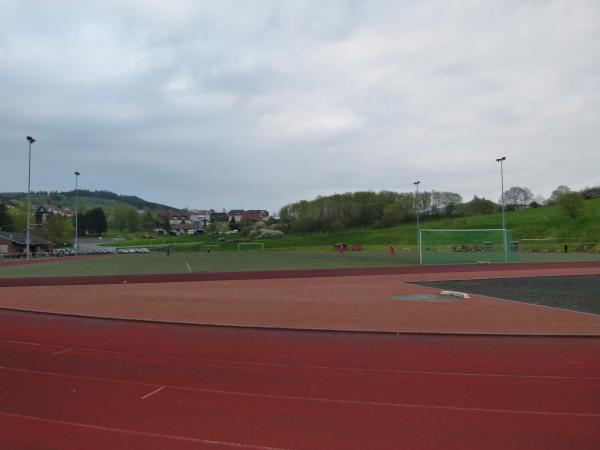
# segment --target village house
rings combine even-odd
[[[228,221],[230,221],[233,219],[237,224],[241,221],[244,210],[238,209],[234,209],[236,210],[231,210],[227,213],[228,217]]]
[[[264,210],[247,210],[242,214],[242,218],[248,221],[252,222],[263,221],[268,219],[270,215],[268,211]]]
[[[212,210],[191,210],[189,213],[190,220],[195,223],[199,224],[205,227],[211,222],[211,215],[215,211],[211,209]]]
[[[13,255],[22,256],[26,255],[26,234],[24,233],[0,231],[0,255]],[[31,235],[30,238],[30,250],[32,254],[40,256],[41,255],[47,256],[53,247],[53,243],[44,239]]]
[[[254,222],[263,221],[269,218],[270,215],[268,211],[264,210],[230,210],[228,214],[229,221],[233,219],[236,223],[240,223],[243,219],[249,222]]]
[[[47,204],[43,204],[38,210],[41,215],[41,223],[46,223],[48,216],[52,214],[64,217],[74,217],[74,212],[69,208],[63,208],[55,205]]]

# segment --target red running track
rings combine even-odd
[[[598,449],[600,432],[600,338],[549,338],[545,337],[389,335],[349,333],[273,331],[157,324],[57,316],[33,313],[2,311],[0,315],[0,449],[221,449],[225,448],[454,449]]]

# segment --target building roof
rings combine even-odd
[[[26,245],[26,234],[17,232],[0,231],[0,238],[3,238],[20,245]],[[30,237],[30,245],[44,245],[53,246],[54,244],[47,240],[37,237],[32,234]]]
[[[249,219],[258,219],[266,218],[270,217],[268,211],[264,210],[248,210],[242,213],[242,217]]]
[[[56,213],[60,215],[67,216],[73,216],[74,214],[73,210],[71,210],[71,208],[66,207],[62,207],[50,204],[44,204],[40,207],[47,212],[51,212]]]

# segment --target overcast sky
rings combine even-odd
[[[33,135],[32,190],[70,190],[74,184],[73,170],[79,170],[81,188],[105,189],[179,207],[200,208],[264,208],[274,212],[287,203],[326,194],[363,190],[411,191],[413,181],[421,180],[421,188],[459,192],[468,201],[475,193],[496,200],[500,197],[498,156],[507,156],[504,186],[520,185],[546,197],[560,183],[576,188],[600,184],[600,1],[487,0],[483,1],[178,1],[50,1],[0,0],[0,191],[27,190],[27,135]]]

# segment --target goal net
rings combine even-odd
[[[264,251],[264,243],[238,243],[238,252],[251,252]]]
[[[513,262],[517,261],[518,243],[514,242],[510,230],[497,229],[448,230],[440,229],[420,229],[419,234],[419,255],[421,264],[456,264],[479,263],[494,263]]]

